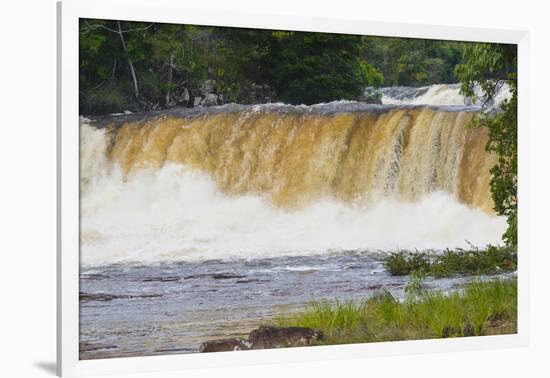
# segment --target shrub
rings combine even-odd
[[[127,97],[116,90],[97,90],[90,93],[85,96],[81,96],[80,103],[80,114],[108,114],[121,112],[128,109]]]
[[[384,261],[385,267],[391,275],[398,276],[407,275],[414,271],[440,278],[458,275],[489,275],[514,271],[517,269],[517,253],[513,247],[499,247],[490,245],[485,249],[472,249],[468,250],[458,249],[453,250],[448,249],[440,253],[432,252],[423,252],[401,251],[391,253]]]

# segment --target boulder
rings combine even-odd
[[[216,81],[214,80],[206,80],[200,85],[199,90],[200,94],[203,96],[213,93],[216,85]]]
[[[316,341],[322,340],[323,336],[322,331],[303,327],[286,327],[284,328],[268,326],[263,326],[253,331],[249,334],[249,341],[251,344],[251,349],[263,349],[289,347],[297,347],[310,345]]]
[[[230,338],[228,339],[214,340],[205,342],[200,345],[199,351],[205,353],[210,352],[233,351],[242,350],[246,350],[250,349],[250,344],[245,340],[240,339],[236,338]]]
[[[243,350],[266,349],[277,348],[306,346],[311,345],[317,341],[322,340],[323,336],[323,331],[302,327],[284,327],[262,326],[250,332],[248,340],[236,338],[213,340],[202,343],[199,349],[200,352],[214,352]]]
[[[190,94],[187,88],[183,87],[183,88],[178,99],[178,102],[181,103],[187,104],[189,102],[190,98]]]
[[[218,97],[216,94],[210,93],[208,95],[207,93],[201,102],[201,106],[205,106],[209,107],[210,106],[214,106],[218,105]]]

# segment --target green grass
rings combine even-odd
[[[325,338],[318,344],[339,344],[453,337],[517,333],[517,279],[498,280],[486,282],[478,281],[467,285],[464,289],[450,293],[424,290],[418,279],[413,277],[405,300],[401,302],[395,299],[386,291],[361,302],[348,301],[332,303],[326,302],[311,303],[302,311],[292,314],[281,315],[273,321],[277,326],[299,326],[323,330]]]
[[[476,249],[465,250],[461,249],[452,250],[448,249],[441,253],[429,252],[423,252],[401,251],[390,254],[384,261],[384,265],[390,274],[396,276],[407,275],[414,271],[418,271],[424,274],[439,277],[447,277],[457,275],[490,275],[517,270],[517,255],[516,251],[508,247],[489,246],[484,250]]]

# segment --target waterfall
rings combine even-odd
[[[468,246],[467,241],[481,246],[490,243],[498,243],[506,222],[493,214],[489,170],[496,158],[485,151],[486,130],[465,127],[474,114],[469,108],[450,109],[413,106],[381,106],[341,102],[314,106],[265,105],[261,106],[221,106],[212,110],[167,112],[141,117],[117,117],[103,122],[103,128],[81,120],[82,262],[90,264],[126,261],[152,261],[221,258],[246,258],[293,254],[317,254],[352,249],[391,250],[397,248],[439,248]]]

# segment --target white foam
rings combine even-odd
[[[87,183],[81,194],[81,263],[86,266],[125,262],[154,263],[166,261],[273,257],[277,256],[322,254],[337,251],[361,249],[392,251],[399,248],[413,249],[467,247],[467,241],[479,246],[500,243],[500,236],[505,228],[505,218],[492,216],[462,204],[446,193],[434,192],[413,203],[402,202],[388,197],[370,206],[355,206],[324,198],[306,209],[290,212],[273,206],[262,197],[253,195],[229,196],[220,192],[210,176],[177,164],[168,164],[159,169],[140,170],[126,178],[119,169],[97,155],[101,155],[102,131],[90,128],[93,135],[87,135],[89,143],[82,146],[82,159],[92,159],[95,163],[83,161],[83,177]]]
[[[460,94],[460,84],[435,84],[430,86],[414,88],[412,87],[388,87],[380,89],[383,104],[402,105],[406,104],[413,105],[448,106],[459,106],[470,105],[471,101]],[[511,98],[511,93],[509,87],[506,83],[502,83],[498,88],[494,98],[492,107],[498,106],[505,100]],[[478,84],[474,89],[476,96],[483,97],[483,92]],[[483,101],[482,97],[476,105],[481,105]]]

